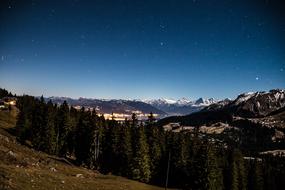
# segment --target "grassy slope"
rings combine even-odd
[[[58,158],[33,150],[25,146],[21,145],[16,141],[15,137],[9,134],[6,130],[15,126],[17,111],[14,109],[11,113],[4,111],[0,111],[0,189],[19,189],[23,190],[38,189],[36,190],[45,189],[51,190],[54,189],[69,189],[67,190],[78,189],[111,190],[115,189],[138,190],[160,190],[165,189],[158,187],[149,185],[121,177],[110,175],[103,175],[98,172],[79,167],[69,165],[69,164],[62,161]],[[83,177],[76,177],[76,174],[82,174]]]

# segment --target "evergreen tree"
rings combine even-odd
[[[61,156],[66,156],[66,154],[68,150],[68,143],[67,139],[68,135],[71,130],[71,126],[69,113],[69,109],[68,105],[66,101],[64,101],[64,102],[58,109],[56,115],[56,120],[55,124],[56,132],[56,153]]]
[[[126,121],[120,128],[120,132],[118,148],[118,154],[117,163],[119,167],[118,170],[118,174],[121,175],[129,177],[131,176],[130,165],[131,167],[132,153],[131,130],[130,125],[128,121]]]
[[[115,147],[118,143],[118,131],[116,127],[115,126],[116,123],[115,120],[110,120],[112,121],[106,120],[106,125],[104,128],[103,136],[102,141],[102,155],[100,156],[101,170],[104,173],[114,172],[116,173],[117,172],[115,164],[117,153],[116,147]]]
[[[9,94],[7,90],[5,89],[0,88],[0,99],[1,99],[8,96]]]
[[[46,119],[46,108],[43,96],[41,96],[40,101],[36,101],[36,105],[33,110],[32,116],[31,135],[32,135],[31,138],[32,145],[38,150],[44,150],[45,142],[45,138],[44,140],[45,134],[45,130],[47,122]]]
[[[161,131],[156,127],[152,127],[149,129],[146,130],[150,130],[150,136],[148,137],[149,149],[149,153],[151,158],[150,167],[150,168],[152,172],[152,177],[155,182],[159,176],[160,173],[159,168],[161,166],[160,164],[162,157],[161,137],[164,134],[161,134]]]
[[[154,125],[156,119],[155,118],[152,112],[150,112],[150,115],[149,113],[148,118],[146,124],[151,127]]]
[[[46,114],[46,124],[44,128],[43,137],[44,146],[43,147],[43,151],[48,153],[51,154],[55,154],[56,143],[56,139],[55,122],[55,114],[56,112],[54,106],[50,100],[47,105]]]
[[[79,164],[84,164],[88,166],[89,164],[90,150],[93,136],[92,135],[91,125],[90,120],[90,112],[86,112],[84,108],[85,107],[83,107],[80,112],[80,115],[78,123],[76,127],[75,138],[76,143],[75,146],[75,153],[76,159]]]
[[[132,163],[132,178],[143,182],[149,182],[150,178],[151,178],[150,163],[149,152],[149,148],[147,143],[146,134],[145,136],[144,126],[143,128],[142,126],[138,128],[137,138],[135,140],[134,145],[135,143],[134,155]]]
[[[234,190],[242,190],[246,189],[246,184],[247,184],[246,180],[246,176],[245,169],[244,160],[243,156],[239,150],[235,149],[236,150],[233,150],[231,157],[230,167],[231,175],[230,173],[231,185],[231,189]]]
[[[171,146],[171,155],[173,155],[171,158],[171,174],[169,178],[181,185],[180,187],[184,186],[185,182],[186,184],[188,174],[187,169],[188,162],[189,158],[189,153],[188,144],[186,139],[184,135],[185,134],[181,132],[179,133],[172,133],[172,139],[170,140]]]
[[[198,139],[198,136],[194,136],[192,143],[193,143],[191,147],[190,153],[190,157],[188,160],[188,171],[190,171],[189,178],[189,184],[185,184],[191,189],[207,189],[207,183],[208,185],[207,176],[208,178],[207,169],[207,143],[202,141]]]
[[[251,167],[251,170],[249,174],[250,175],[249,178],[251,177],[252,179],[250,184],[249,182],[249,189],[258,190],[263,190],[264,186],[263,173],[262,169],[262,165],[261,161],[255,160],[250,163]]]
[[[134,113],[132,113],[132,118],[131,116],[132,120],[132,126],[133,128],[138,126],[138,122],[137,115]]]
[[[71,107],[70,110],[70,116],[69,118],[70,128],[69,132],[67,136],[67,140],[68,152],[71,154],[75,153],[74,152],[74,148],[76,143],[75,139],[76,133],[76,129],[79,119],[79,110],[78,112],[75,108]]]
[[[219,167],[219,160],[215,151],[215,149],[212,144],[209,144],[207,150],[207,161],[206,165],[207,173],[207,189],[212,190],[216,190],[223,189],[223,177],[221,169]]]

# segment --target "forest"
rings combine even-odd
[[[182,131],[177,133],[166,131],[161,127],[157,125],[156,119],[151,112],[146,122],[140,122],[134,113],[131,119],[127,119],[123,122],[118,122],[113,119],[107,120],[101,115],[92,110],[81,109],[77,110],[70,106],[65,102],[59,106],[50,101],[46,103],[43,97],[39,98],[25,95],[18,97],[17,104],[19,111],[15,132],[20,142],[37,150],[69,159],[78,165],[100,171],[101,173],[119,175],[146,183],[162,186],[185,189],[227,189],[231,190],[242,189],[282,189],[285,185],[285,160],[283,156],[260,155],[252,148],[227,139],[227,137],[212,138],[203,136],[197,132],[191,133]],[[244,134],[235,134],[242,136]]]

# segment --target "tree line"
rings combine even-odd
[[[17,106],[19,111],[16,127],[17,135],[20,142],[30,145],[37,150],[62,157],[74,157],[76,164],[92,169],[96,169],[105,174],[109,173],[122,176],[143,182],[158,185],[186,189],[282,189],[284,185],[285,161],[280,157],[265,156],[261,159],[252,158],[244,159],[243,153],[238,147],[224,144],[207,138],[201,138],[197,132],[192,133],[182,132],[176,133],[164,131],[161,127],[156,126],[155,119],[151,113],[145,123],[140,122],[134,113],[131,119],[127,119],[123,122],[118,122],[114,119],[107,120],[101,115],[97,114],[95,110],[76,110],[65,102],[59,106],[50,101],[46,102],[42,96],[40,99],[25,95],[18,98]]]
[[[14,97],[17,95],[13,95],[10,91],[9,93],[6,89],[0,88],[0,99],[1,99],[5,97]]]

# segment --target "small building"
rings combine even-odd
[[[0,100],[0,109],[4,109],[5,107],[4,101]]]
[[[4,104],[9,105],[16,105],[17,99],[16,97],[5,97],[2,99],[4,102]]]

